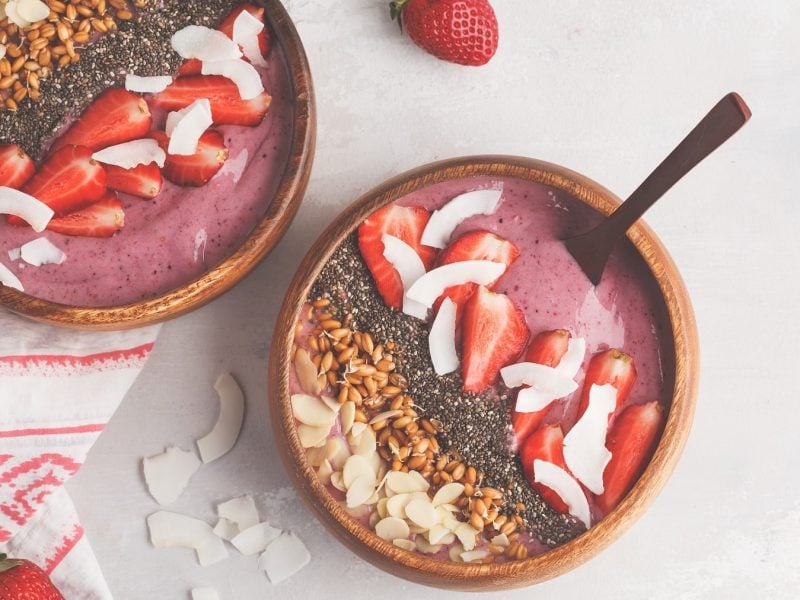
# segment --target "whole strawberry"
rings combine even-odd
[[[63,596],[53,585],[46,574],[39,567],[27,560],[7,558],[5,554],[0,554],[0,600],[64,600]]]
[[[498,44],[498,23],[493,9],[487,0],[393,0],[390,4],[391,17],[398,20],[401,30],[405,30],[416,44],[437,58],[462,65],[477,66],[486,64],[496,52]]]

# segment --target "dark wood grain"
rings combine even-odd
[[[255,268],[280,240],[296,214],[304,195],[311,172],[316,142],[316,113],[313,87],[310,69],[301,41],[287,12],[278,0],[264,0],[256,3],[264,6],[266,19],[273,40],[280,45],[286,58],[292,85],[294,120],[289,158],[277,190],[263,217],[239,249],[217,266],[191,282],[154,298],[118,306],[94,307],[65,305],[37,298],[0,284],[0,305],[16,313],[34,320],[77,329],[106,330],[128,329],[156,323],[177,317],[200,307],[229,290]]]
[[[676,360],[675,387],[664,433],[652,461],[632,491],[613,512],[583,535],[564,545],[539,556],[520,561],[497,564],[469,564],[439,561],[420,554],[405,551],[383,540],[353,518],[326,490],[307,461],[297,434],[289,400],[291,357],[296,321],[312,284],[339,243],[358,226],[364,218],[378,208],[417,189],[439,182],[468,177],[511,177],[538,182],[563,190],[606,215],[610,214],[620,203],[619,199],[600,185],[568,169],[537,160],[505,156],[479,156],[454,159],[424,166],[387,181],[357,200],[339,216],[320,237],[306,256],[289,288],[276,323],[269,365],[269,405],[276,444],[293,482],[305,502],[329,531],[356,554],[385,571],[418,583],[454,590],[487,591],[527,586],[562,574],[585,562],[609,545],[634,523],[661,489],[674,468],[688,435],[695,405],[698,381],[698,357],[696,324],[684,284],[667,252],[649,228],[641,221],[629,230],[628,236],[651,270],[665,300],[671,324]]]

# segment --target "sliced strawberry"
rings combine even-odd
[[[564,436],[560,424],[552,424],[538,429],[529,436],[522,447],[520,454],[523,470],[530,484],[552,508],[562,513],[568,513],[568,507],[554,490],[540,483],[536,483],[534,479],[533,462],[537,459],[549,462],[567,471],[567,469],[563,453],[563,444]]]
[[[503,263],[509,267],[519,255],[519,251],[513,243],[493,233],[482,230],[476,230],[463,235],[442,251],[437,262],[441,265],[468,260],[487,260]],[[434,309],[436,310],[445,297],[449,297],[457,306],[457,323],[459,322],[466,302],[476,289],[476,284],[467,283],[462,285],[449,287],[437,300]],[[487,287],[491,289],[495,282]]]
[[[83,146],[68,146],[57,151],[45,162],[37,173],[23,186],[22,191],[35,197],[52,208],[57,217],[72,212],[93,203],[103,196],[106,190],[106,173],[105,168],[91,158],[92,151]],[[6,220],[13,225],[26,225],[25,221],[15,216],[9,215]]]
[[[16,144],[0,144],[0,186],[11,187],[9,188],[20,189],[31,177],[35,171],[35,166],[30,156]]]
[[[114,191],[109,190],[99,201],[80,210],[62,217],[53,218],[48,225],[47,229],[64,235],[88,237],[111,237],[124,226],[124,213],[122,204],[117,195]]]
[[[598,505],[605,513],[611,512],[630,490],[643,471],[654,452],[662,425],[663,409],[656,400],[643,404],[631,405],[616,418],[608,433],[606,445],[611,454],[611,458],[603,474],[604,492],[595,498]]]
[[[520,355],[526,344],[529,334],[523,311],[517,308],[508,296],[490,291],[485,286],[479,286],[466,304],[462,326],[462,368],[464,391],[479,393],[496,382],[501,368],[511,363]]]
[[[153,96],[152,101],[155,106],[168,110],[178,110],[184,108],[199,98],[206,98],[210,100],[213,122],[218,125],[232,125],[255,126],[262,121],[270,105],[271,96],[265,91],[252,100],[242,100],[237,87],[229,78],[215,75],[194,75],[177,79],[163,91]]]
[[[188,156],[167,154],[165,164],[162,171],[165,178],[178,185],[185,186],[199,187],[205,185],[219,170],[227,159],[229,152],[225,145],[223,136],[215,130],[209,129],[200,138],[196,154]],[[164,132],[151,132],[151,137],[157,140],[166,153],[169,143],[168,138]]]
[[[590,388],[594,384],[600,385],[611,384],[617,389],[617,400],[616,409],[620,408],[627,398],[636,380],[636,373],[633,358],[629,355],[617,349],[611,348],[593,356],[587,368],[579,405],[578,418],[582,416],[588,405]]]
[[[202,68],[202,62],[197,59],[187,59],[181,65],[176,73],[177,77],[183,77],[191,75],[197,75],[201,74]]]
[[[108,188],[143,198],[151,199],[158,195],[163,184],[161,172],[157,164],[153,162],[145,165],[139,165],[130,169],[126,169],[113,165],[106,165]]]
[[[567,351],[571,335],[567,330],[559,329],[558,330],[546,331],[539,334],[532,340],[525,355],[525,361],[553,367],[557,366],[563,356]],[[521,446],[527,436],[537,428],[548,411],[549,407],[539,411],[526,413],[514,411],[512,415],[512,424],[517,445]]]
[[[399,238],[415,250],[428,270],[431,267],[437,250],[421,244],[421,236],[430,217],[428,211],[419,207],[403,207],[391,204],[374,212],[359,226],[358,233],[359,249],[372,275],[378,290],[387,306],[400,310],[403,303],[403,286],[399,275],[392,265],[383,257],[384,245],[381,237],[386,234]]]
[[[136,94],[121,88],[111,88],[97,98],[65,134],[55,141],[51,151],[57,150],[68,145],[80,145],[96,150],[143,137],[148,133],[152,124],[152,116],[144,99]]]
[[[243,3],[234,8],[219,25],[218,30],[226,34],[229,38],[233,39],[233,28],[236,18],[245,10],[260,21],[264,22],[264,8],[255,6],[248,3]],[[259,47],[263,56],[267,57],[270,48],[266,26],[258,35]]]

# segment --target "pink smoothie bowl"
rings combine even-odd
[[[170,320],[202,306],[226,292],[251,272],[278,243],[296,214],[308,185],[315,150],[316,124],[314,92],[309,65],[300,38],[286,10],[279,0],[265,0],[254,3],[262,6],[271,46],[269,71],[263,76],[274,101],[263,124],[257,128],[223,132],[230,143],[240,145],[246,161],[248,146],[251,158],[256,153],[271,157],[247,168],[232,190],[229,176],[212,179],[209,185],[197,189],[172,186],[155,201],[135,201],[126,206],[126,226],[111,240],[96,241],[85,238],[69,239],[68,256],[80,265],[80,273],[61,278],[65,265],[44,267],[37,272],[46,274],[49,267],[55,275],[52,283],[47,281],[26,293],[0,284],[0,306],[33,320],[69,328],[93,330],[122,330]],[[203,239],[202,260],[191,260],[191,244],[199,227],[209,227],[208,244]],[[154,280],[155,261],[170,263],[171,279]],[[21,237],[8,243],[18,244],[26,232],[6,227],[6,235]],[[185,205],[184,222],[174,223],[169,219]],[[234,219],[229,208],[231,201],[240,203]],[[197,225],[197,206],[203,206],[202,223]],[[147,239],[146,249],[139,243]]]
[[[560,166],[533,159],[509,156],[470,156],[428,164],[392,178],[362,196],[341,213],[310,249],[290,286],[278,316],[269,365],[269,404],[274,435],[282,459],[297,491],[327,530],[354,553],[382,570],[417,583],[451,590],[486,591],[524,587],[554,578],[582,565],[615,541],[637,521],[664,486],[675,467],[689,434],[697,396],[699,363],[698,340],[695,319],[686,288],[670,256],[651,229],[640,220],[628,231],[625,251],[640,265],[634,277],[646,279],[655,308],[639,306],[627,312],[635,318],[643,310],[659,317],[660,356],[659,394],[664,410],[663,430],[651,459],[633,487],[609,513],[572,539],[519,560],[488,562],[455,562],[418,551],[409,551],[379,537],[363,518],[352,516],[334,492],[320,480],[302,445],[290,398],[298,390],[293,356],[302,343],[296,331],[309,311],[312,289],[341,244],[349,239],[370,214],[396,200],[400,206],[415,202],[435,207],[437,192],[448,196],[496,182],[505,182],[504,201],[507,213],[496,215],[495,223],[511,220],[508,212],[520,209],[530,197],[520,190],[541,189],[554,198],[553,205],[561,209],[560,197],[572,208],[563,210],[567,220],[583,215],[579,229],[611,213],[622,202],[616,195],[583,175]],[[511,288],[525,288],[526,277],[514,276],[504,290],[520,305]],[[577,289],[589,289],[600,297],[608,279],[594,290],[588,282],[578,282]],[[583,276],[569,265],[556,271],[565,278]],[[529,313],[528,325],[552,328],[552,322],[532,323]],[[519,245],[527,243],[520,237],[513,240]],[[630,342],[636,326],[628,329]],[[605,273],[613,282],[617,273]],[[594,344],[587,334],[587,344]]]

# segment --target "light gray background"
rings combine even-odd
[[[489,66],[474,70],[440,62],[419,51],[390,24],[383,0],[289,0],[288,6],[306,46],[315,76],[319,114],[319,144],[308,196],[288,234],[266,262],[232,292],[202,310],[165,326],[148,366],[95,447],[81,473],[69,485],[112,590],[119,599],[186,599],[190,585],[214,584],[226,600],[264,598],[454,598],[458,596],[407,583],[372,568],[327,536],[296,496],[275,454],[266,407],[266,362],[276,313],[294,270],[319,232],[344,205],[386,178],[431,160],[473,153],[506,153],[532,156],[572,167],[625,197],[724,93],[735,89],[749,102],[755,116],[744,130],[679,184],[647,217],[681,269],[695,304],[702,344],[702,380],[694,429],[676,473],[647,514],[616,544],[580,569],[530,590],[485,595],[494,598],[791,598],[800,586],[800,486],[798,344],[798,283],[800,207],[795,178],[800,160],[800,4],[794,0],[685,0],[626,2],[619,0],[495,1],[501,32],[501,48]],[[263,515],[276,525],[296,530],[312,551],[312,563],[293,580],[273,588],[255,568],[256,560],[235,556],[208,569],[198,567],[190,550],[153,550],[147,541],[144,517],[157,508],[140,481],[140,458],[175,442],[186,448],[212,425],[218,406],[211,386],[219,371],[230,369],[243,384],[249,400],[246,422],[236,449],[199,472],[174,509],[212,520],[214,503],[245,492],[257,496]]]

